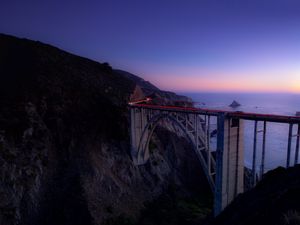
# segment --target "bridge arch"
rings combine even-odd
[[[203,156],[199,150],[199,142],[197,145],[196,140],[197,136],[190,133],[192,132],[188,132],[186,126],[187,120],[180,121],[174,116],[170,113],[166,112],[162,112],[157,114],[156,114],[149,119],[143,129],[140,138],[138,146],[137,155],[137,160],[144,163],[148,160],[150,155],[149,150],[149,144],[152,137],[154,131],[161,121],[166,121],[180,129],[185,135],[188,140],[193,147],[193,150],[197,156],[200,162],[202,169],[206,176],[209,184],[213,192],[214,190],[214,182],[211,175],[207,173],[208,167],[206,162]],[[203,148],[205,148],[205,143],[202,143]]]

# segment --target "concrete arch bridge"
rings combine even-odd
[[[217,110],[204,109],[189,107],[161,106],[157,105],[141,104],[139,102],[129,104],[130,108],[131,126],[131,155],[135,165],[141,165],[147,162],[149,158],[149,143],[154,130],[161,121],[167,122],[183,133],[193,146],[193,150],[196,154],[210,186],[214,194],[214,211],[215,215],[219,214],[238,194],[244,192],[244,120],[252,120],[254,123],[252,171],[251,183],[254,187],[259,177],[260,179],[264,173],[265,155],[266,144],[265,146],[267,127],[267,123],[288,123],[289,127],[286,166],[291,166],[291,144],[292,138],[296,137],[296,146],[294,160],[294,164],[298,163],[300,127],[300,117],[294,117],[274,115],[236,112]],[[215,121],[217,126],[217,140],[216,149],[212,149],[210,143],[211,125],[211,121]],[[262,151],[259,156],[257,152],[257,137],[260,132],[262,136]],[[293,134],[293,128],[294,124],[298,126],[297,135]],[[258,123],[262,123],[263,129],[258,131]],[[257,161],[261,162],[257,171]],[[216,151],[214,157],[212,151]]]

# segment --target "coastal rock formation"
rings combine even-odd
[[[156,95],[162,97],[155,100],[166,104],[174,103],[177,99],[187,101],[186,97],[177,97],[174,93],[164,92],[144,81],[136,81],[137,77],[129,78],[122,72],[113,70],[107,63],[98,63],[85,58],[73,55],[51,46],[36,42],[0,34],[0,170],[1,174],[0,187],[0,225],[61,225],[118,224],[139,223],[146,206],[160,197],[172,195],[172,201],[177,204],[175,200],[209,193],[208,187],[198,162],[188,142],[169,130],[158,129],[151,142],[151,158],[147,164],[140,166],[134,166],[130,158],[128,101],[139,85],[140,89],[135,95]],[[179,214],[174,217],[183,225],[185,221]],[[185,104],[191,104],[188,100]]]
[[[239,102],[238,104],[238,102],[234,100],[229,106],[233,108],[235,108],[241,106]]]

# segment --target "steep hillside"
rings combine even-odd
[[[136,223],[147,217],[148,225],[152,219],[147,212],[147,206],[153,204],[163,196],[169,196],[180,201],[209,193],[207,185],[195,156],[186,140],[166,130],[157,131],[151,143],[151,158],[147,164],[139,167],[133,165],[129,155],[128,114],[127,104],[137,85],[135,81],[115,71],[106,63],[100,63],[70,54],[54,47],[37,42],[0,34],[0,170],[1,174],[0,187],[0,225],[20,224],[25,225],[75,225]],[[177,222],[191,224],[191,220],[185,219],[189,216],[182,215]],[[203,218],[203,214],[195,214],[193,221]],[[152,86],[155,91],[161,91]]]
[[[137,76],[122,70],[115,70],[116,73],[122,75],[130,80],[136,84],[141,90],[144,95],[144,96],[148,96],[152,98],[152,104],[169,105],[188,106],[192,106],[193,104],[192,99],[189,98],[185,96],[175,94],[175,93],[167,91],[164,91],[159,89],[149,82]]]

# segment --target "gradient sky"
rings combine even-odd
[[[257,92],[300,92],[300,0],[180,0],[99,0],[95,1],[87,0],[38,0],[2,0],[0,4],[0,32],[42,41],[59,47],[70,52],[102,62],[108,61],[113,67],[129,71],[150,81],[161,88],[176,91],[202,91]]]

